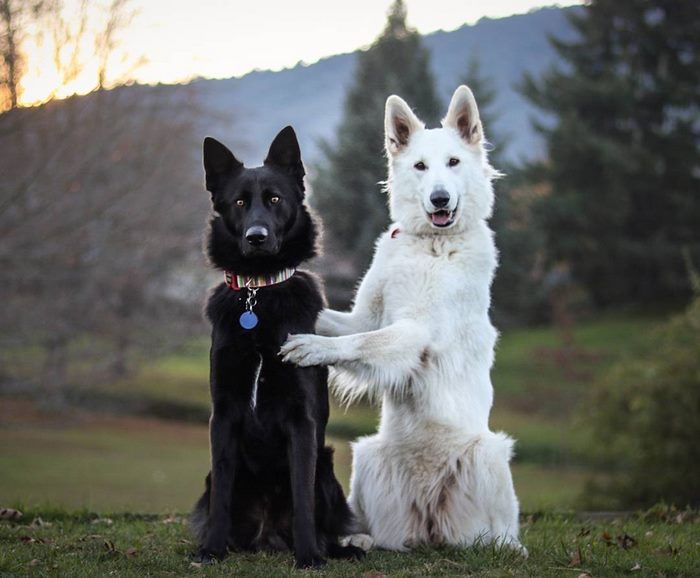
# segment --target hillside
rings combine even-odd
[[[259,161],[272,137],[283,125],[292,124],[297,129],[307,161],[314,161],[318,153],[317,143],[320,138],[332,139],[334,129],[341,117],[345,91],[351,81],[357,56],[356,52],[327,58],[311,65],[301,65],[278,72],[257,71],[240,78],[221,80],[199,80],[194,82],[205,109],[214,115],[202,125],[204,131],[230,142],[235,140],[247,146],[243,160]],[[527,14],[498,19],[483,19],[471,26],[466,25],[454,31],[433,33],[425,37],[425,42],[432,55],[432,67],[441,95],[446,101],[465,72],[471,56],[476,54],[481,62],[483,72],[491,77],[498,91],[496,106],[500,119],[496,130],[509,136],[509,145],[505,156],[511,160],[530,158],[541,150],[537,137],[530,125],[530,116],[539,114],[523,100],[515,88],[525,72],[538,75],[556,62],[556,56],[547,39],[551,35],[568,39],[573,33],[565,15],[573,9],[545,8]]]

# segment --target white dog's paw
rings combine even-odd
[[[280,354],[285,362],[289,362],[304,367],[319,365],[327,365],[331,360],[329,355],[331,348],[324,337],[310,334],[290,335],[287,340],[282,346],[280,350]]]
[[[529,553],[526,547],[522,545],[519,541],[515,540],[507,541],[502,545],[512,550],[516,553],[520,555],[523,559],[527,559],[529,557]]]
[[[374,541],[372,537],[367,534],[360,533],[342,537],[340,540],[340,545],[344,547],[350,545],[361,549],[366,552],[370,550],[374,545]]]

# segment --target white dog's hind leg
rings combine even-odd
[[[501,432],[487,432],[479,436],[479,440],[474,446],[474,451],[470,464],[472,470],[469,476],[473,483],[474,501],[478,505],[478,509],[489,519],[490,523],[484,536],[488,542],[492,542],[516,549],[527,557],[527,550],[519,543],[519,507],[512,480],[510,461],[512,454],[513,440]]]
[[[407,496],[402,489],[399,472],[395,468],[395,461],[386,454],[387,447],[382,445],[378,435],[361,437],[353,444],[353,462],[349,503],[351,508],[357,517],[362,531],[368,533],[376,546],[385,549],[400,551],[406,551],[411,539]]]

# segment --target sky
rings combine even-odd
[[[300,63],[312,63],[326,56],[353,51],[369,45],[382,30],[392,0],[258,0],[254,2],[245,0],[131,0],[130,4],[136,13],[128,28],[122,32],[120,45],[111,65],[113,81],[133,80],[148,83],[173,83],[186,81],[195,77],[220,78],[239,76],[256,69],[279,70]],[[473,24],[482,17],[499,17],[526,12],[542,6],[579,4],[582,0],[405,0],[409,24],[425,34],[439,30],[453,30],[465,24]],[[58,78],[53,67],[53,53],[47,42],[35,43],[30,40],[27,44],[29,71],[24,82],[23,103],[28,104],[43,100],[53,92],[58,97],[90,91],[95,85],[95,62],[90,60],[93,49],[87,41],[82,52],[85,60],[84,73],[68,85],[56,90]],[[71,20],[71,10],[77,10],[78,0],[67,0],[66,19]]]

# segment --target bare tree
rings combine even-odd
[[[188,300],[187,289],[204,275],[192,271],[191,263],[199,251],[199,236],[208,205],[202,189],[195,121],[201,117],[193,87],[151,87],[133,86],[52,102],[33,109],[15,108],[0,115],[0,229],[3,238],[0,247],[0,301],[0,352],[1,380],[38,386],[59,398],[67,385],[91,382],[98,376],[125,374],[131,361],[151,356],[186,339],[200,323],[199,309]],[[79,50],[88,29],[85,24],[87,4],[81,4],[80,17],[68,26],[55,1],[43,15],[51,22],[52,39],[69,44],[55,64],[65,72],[61,79],[68,82],[82,71]],[[129,17],[123,13],[127,0],[112,0],[104,28],[96,33],[100,64],[96,85],[105,86],[111,50],[119,44],[118,36]]]
[[[25,70],[25,58],[21,49],[21,45],[25,39],[28,22],[38,17],[45,7],[45,3],[41,0],[0,0],[0,112],[17,107],[20,95],[20,82]]]

